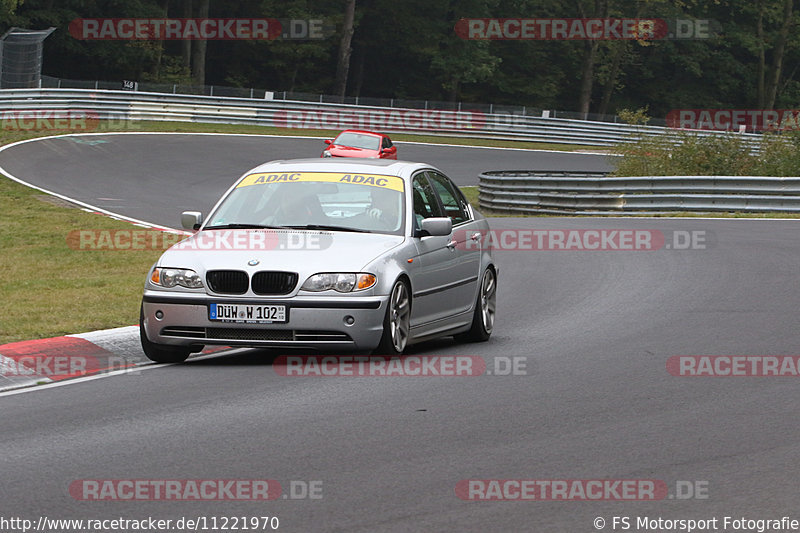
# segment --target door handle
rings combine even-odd
[[[454,240],[450,240],[446,245],[447,248],[451,250],[454,250],[457,244],[458,243]]]
[[[478,241],[480,239],[481,235],[479,232],[476,232],[472,234],[470,238],[474,241]]]

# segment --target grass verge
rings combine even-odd
[[[136,228],[128,223],[89,213],[78,208],[53,205],[51,197],[7,179],[0,179],[0,197],[4,206],[0,213],[0,268],[4,274],[0,280],[0,298],[6,309],[0,322],[0,344],[22,340],[41,338],[135,324],[137,320],[143,283],[148,270],[161,253],[153,250],[119,251],[83,250],[71,248],[67,239],[70,232],[77,229],[110,230],[130,230]]]

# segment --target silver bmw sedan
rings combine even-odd
[[[305,159],[267,162],[244,174],[221,198],[206,219],[200,211],[183,212],[182,225],[194,234],[165,251],[150,271],[145,282],[140,319],[140,336],[145,355],[156,362],[180,362],[207,345],[274,347],[401,354],[409,344],[451,334],[463,341],[485,341],[491,335],[495,322],[497,268],[487,239],[489,224],[447,176],[429,165],[402,161],[354,159]]]

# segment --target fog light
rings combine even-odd
[[[344,317],[344,321],[345,325],[350,326],[351,326],[354,324],[355,320],[353,316],[348,315]]]
[[[163,319],[164,315],[162,311],[160,310],[159,310],[155,312],[155,315],[156,319],[160,320]]]

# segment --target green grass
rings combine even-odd
[[[136,227],[128,223],[89,213],[77,208],[61,207],[44,200],[46,195],[7,179],[0,179],[0,197],[4,206],[0,213],[0,269],[3,273],[0,283],[0,297],[5,309],[0,322],[0,344],[14,341],[55,336],[133,324],[137,323],[139,306],[145,275],[161,252],[156,250],[138,251],[82,250],[68,244],[67,237],[72,230],[132,230]]]

